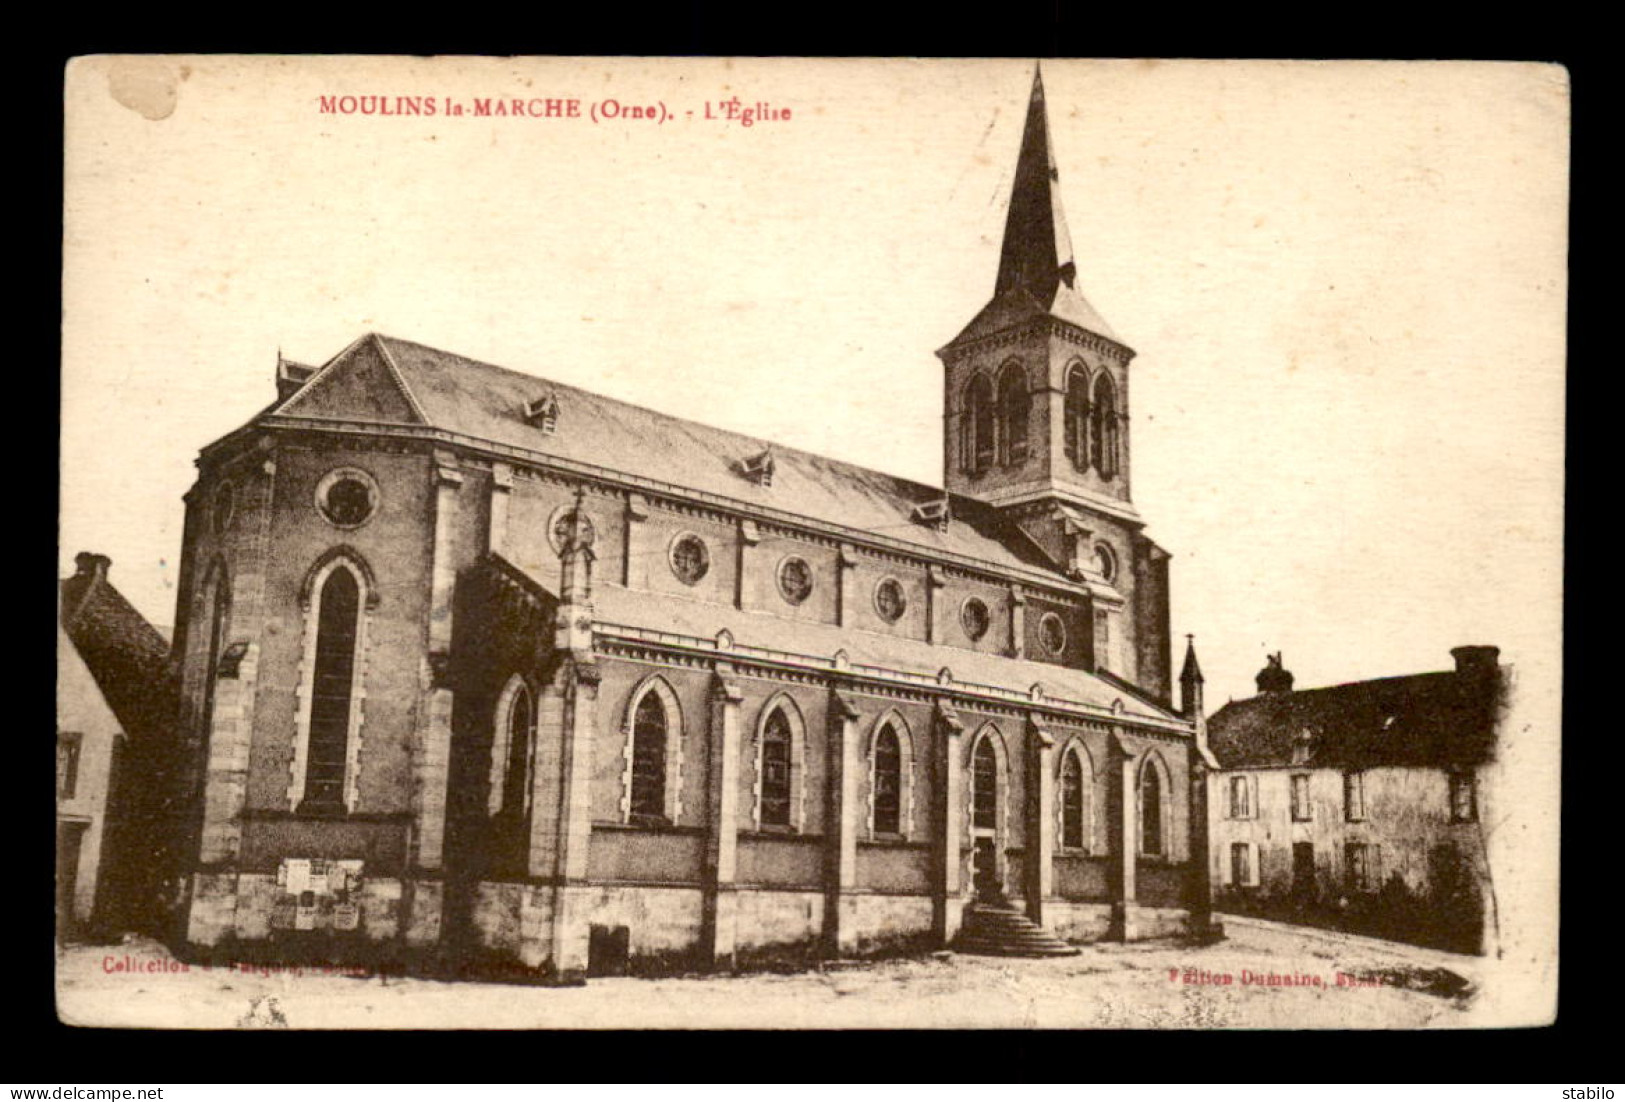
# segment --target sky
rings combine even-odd
[[[113,582],[156,624],[173,624],[183,505],[198,450],[273,400],[277,355],[317,365],[374,330],[940,486],[943,370],[935,355],[990,297],[1033,64],[1021,61],[81,58],[67,70],[60,573],[85,549],[111,555]],[[1197,636],[1210,706],[1249,695],[1266,654],[1281,650],[1300,687],[1449,667],[1453,645],[1499,644],[1506,659],[1555,679],[1560,661],[1569,96],[1563,69],[1515,64],[1057,61],[1043,65],[1053,143],[1082,292],[1132,349],[1133,497],[1152,537],[1172,554],[1172,630]],[[578,100],[576,118],[447,116],[444,104],[511,98]],[[322,114],[322,96],[436,97],[436,116]],[[723,117],[732,97],[790,115],[742,126]],[[666,121],[627,118],[634,105]]]

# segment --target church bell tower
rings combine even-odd
[[[939,354],[945,369],[945,485],[951,493],[981,501],[1024,532],[1070,577],[1089,586],[1094,606],[1096,665],[1165,698],[1169,691],[1166,554],[1142,536],[1143,522],[1131,500],[1129,349],[1084,297],[1062,206],[1058,171],[1051,142],[1042,73],[1035,72],[1009,203],[995,287],[990,301]]]

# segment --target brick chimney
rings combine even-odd
[[[1499,648],[1494,646],[1480,645],[1465,645],[1453,648],[1450,652],[1455,661],[1457,674],[1461,676],[1487,677],[1494,676],[1498,669]]]
[[[81,552],[76,555],[75,560],[78,575],[88,577],[98,583],[106,581],[111,564],[110,558],[106,555],[89,552]]]

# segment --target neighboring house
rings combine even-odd
[[[59,584],[57,720],[57,856],[58,928],[62,933],[162,928],[157,906],[163,863],[164,818],[156,802],[161,784],[158,773],[176,705],[166,641],[108,581],[109,558],[83,552],[76,557],[77,573]]]
[[[1461,951],[1485,952],[1485,929],[1493,927],[1494,900],[1484,835],[1487,767],[1493,762],[1506,682],[1495,647],[1466,646],[1453,649],[1456,669],[1296,691],[1277,654],[1257,677],[1259,695],[1225,705],[1208,721],[1208,742],[1220,768],[1209,779],[1211,873],[1219,908],[1342,928]]]
[[[967,905],[1007,900],[1072,940],[1182,930],[1188,901],[1208,899],[1190,808],[1195,721],[1171,703],[1168,555],[1147,537],[1130,495],[1129,364],[1132,355],[1077,292],[1040,85],[1034,82],[993,299],[945,349],[945,488],[918,484],[390,337],[366,335],[319,369],[279,361],[277,402],[202,451],[187,509],[176,624],[183,678],[188,940],[197,949],[488,954],[567,974],[621,954],[726,964],[754,952],[810,945],[830,953],[954,938]]]

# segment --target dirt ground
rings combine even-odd
[[[66,1022],[83,1025],[186,1028],[894,1028],[1457,1028],[1474,1023],[1479,961],[1353,938],[1330,938],[1266,924],[1232,925],[1228,940],[1205,948],[1164,942],[1088,945],[1077,958],[1014,960],[948,954],[872,963],[848,963],[808,973],[650,979],[594,979],[582,988],[553,988],[295,972],[245,971],[180,965],[156,942],[67,946],[58,949],[58,1012]],[[1256,982],[1271,975],[1298,980],[1319,978],[1322,985]],[[1359,977],[1360,986],[1337,985],[1338,975]]]

